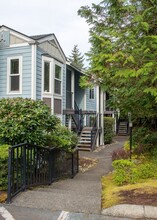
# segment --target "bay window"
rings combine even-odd
[[[57,94],[61,95],[61,67],[55,64],[55,72],[54,87],[54,93]]]

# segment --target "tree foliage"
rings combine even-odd
[[[82,69],[84,65],[83,63],[84,59],[84,55],[82,55],[78,48],[78,45],[74,45],[73,49],[69,58],[72,64],[78,68]]]
[[[89,73],[94,74],[97,79],[101,79],[102,85],[106,91],[108,91],[112,95],[111,105],[116,108],[118,107],[126,115],[130,110],[135,118],[155,118],[157,115],[157,52],[157,0],[106,0],[101,2],[97,5],[93,3],[91,7],[87,6],[82,6],[78,12],[80,16],[85,18],[90,27],[90,38],[91,48],[88,54],[90,61]],[[87,82],[89,79],[87,76]]]

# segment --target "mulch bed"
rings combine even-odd
[[[89,170],[91,168],[97,164],[98,160],[96,159],[89,158],[85,157],[83,157],[79,159],[79,171],[81,172],[85,172]]]
[[[6,201],[7,197],[7,192],[5,191],[0,190],[0,203],[2,203]]]
[[[123,198],[121,203],[126,204],[144,205],[146,205],[157,206],[157,191],[156,193],[152,193],[144,192],[145,191],[140,192],[140,189],[137,190],[133,189],[135,190],[121,191],[120,193],[120,197],[124,197]]]

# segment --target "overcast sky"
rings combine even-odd
[[[86,5],[90,5],[94,2],[99,4],[100,0],[1,0],[0,25],[5,25],[27,35],[34,35],[41,34],[54,33],[56,36],[62,48],[66,55],[66,57],[70,55],[74,45],[78,45],[79,49],[82,54],[89,50],[88,35],[88,26],[85,21],[86,20],[77,15],[77,12],[80,7]]]

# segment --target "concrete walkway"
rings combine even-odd
[[[87,171],[86,172],[77,174],[74,179],[69,179],[63,180],[53,183],[49,186],[39,187],[35,188],[32,190],[28,190],[22,193],[13,199],[12,205],[5,207],[15,214],[17,210],[23,210],[20,212],[24,213],[26,209],[31,212],[31,210],[43,210],[46,216],[46,211],[58,215],[62,215],[62,212],[68,213],[69,217],[65,218],[66,219],[71,220],[81,219],[88,220],[88,219],[93,220],[122,219],[118,217],[122,217],[124,219],[132,219],[136,218],[141,219],[157,219],[157,208],[149,206],[149,207],[142,206],[124,205],[115,206],[105,210],[101,210],[101,177],[106,174],[112,170],[111,163],[111,154],[113,150],[117,149],[122,147],[127,138],[128,137],[117,137],[114,139],[114,143],[105,147],[101,147],[97,150],[93,152],[80,152],[80,157],[85,157],[97,159],[98,163]],[[62,216],[57,218],[56,217],[52,218],[52,214],[50,219],[63,219]],[[25,220],[25,218],[21,218],[21,220]],[[46,220],[50,218],[48,218],[42,218]]]
[[[99,151],[91,152],[80,152],[80,157],[86,157],[98,159],[98,164],[84,173],[80,173],[76,175],[74,179],[69,179],[63,180],[56,182],[49,186],[42,187],[38,187],[32,190],[28,190],[22,193],[13,199],[13,205],[25,207],[36,208],[41,208],[48,209],[52,211],[61,210],[72,212],[99,214],[101,213],[101,177],[106,174],[111,170],[111,154],[113,150],[122,147],[124,142],[127,137],[118,137],[118,139],[115,139],[115,143],[104,148]]]

